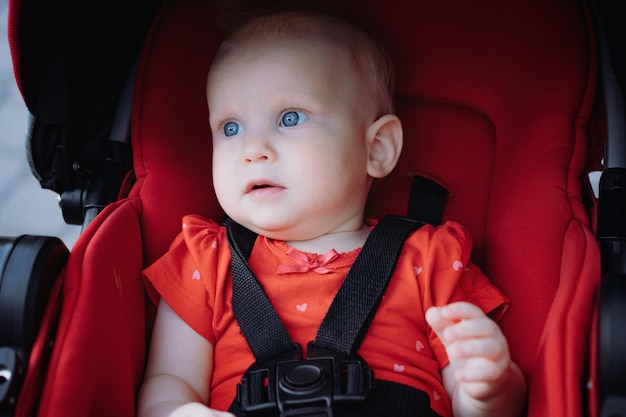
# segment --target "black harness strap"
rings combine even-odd
[[[344,405],[337,405],[333,411],[335,417],[441,417],[430,408],[430,398],[428,394],[422,391],[417,390],[409,386],[387,381],[376,380],[376,387],[363,403],[352,403]],[[242,410],[235,401],[230,408],[229,411],[237,416],[243,415]],[[266,413],[266,416],[276,417],[277,414]]]
[[[407,213],[407,217],[419,220],[432,225],[436,226],[441,223],[445,203],[449,195],[449,191],[435,181],[421,176],[415,175],[413,179]]]
[[[290,350],[294,348],[294,344],[288,334],[282,322],[273,308],[270,301],[256,278],[253,274],[247,261],[257,236],[256,234],[233,221],[228,218],[226,226],[231,255],[233,297],[232,302],[234,315],[257,361],[262,361]]]
[[[347,275],[321,324],[316,337],[315,344],[320,347],[345,353],[355,353],[358,349],[372,320],[394,270],[404,242],[410,233],[424,224],[414,220],[393,216],[387,216],[373,229],[355,262]]]
[[[369,416],[382,417],[441,417],[430,408],[430,398],[427,393],[405,385],[388,381],[381,380],[377,380],[375,388],[364,402],[360,403],[350,404],[346,406],[339,405],[335,410],[335,417],[365,417]]]
[[[316,346],[344,353],[354,353],[358,348],[381,300],[402,248],[404,241],[410,233],[424,224],[414,220],[393,216],[387,216],[373,229],[349,273],[345,279],[320,326],[315,342]],[[294,349],[294,344],[264,291],[248,265],[247,260],[256,238],[255,234],[229,219],[227,223],[227,233],[231,250],[233,289],[233,311],[243,333],[257,361],[262,361]]]

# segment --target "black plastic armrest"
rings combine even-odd
[[[60,239],[54,237],[24,235],[17,237],[0,237],[0,412],[5,412],[13,407],[20,387],[23,381],[31,349],[38,330],[49,295],[54,283],[65,263],[69,254],[68,249]]]

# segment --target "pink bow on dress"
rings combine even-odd
[[[293,264],[282,264],[277,267],[277,274],[303,273],[313,270],[315,272],[323,275],[332,271],[324,266],[339,256],[339,255],[333,248],[324,255],[319,255],[314,259],[310,259],[308,255],[292,247],[285,253],[296,262]]]

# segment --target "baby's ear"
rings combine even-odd
[[[378,119],[370,125],[367,131],[367,136],[369,155],[367,170],[369,175],[375,178],[381,178],[389,174],[394,168],[398,161],[402,149],[403,141],[403,131],[401,122],[399,118],[392,114],[386,114]]]

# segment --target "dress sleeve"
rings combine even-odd
[[[182,230],[172,243],[166,253],[143,271],[147,291],[152,301],[156,303],[161,298],[191,327],[198,333],[214,344],[215,339],[211,324],[213,316],[213,305],[218,258],[219,258],[218,243],[222,234],[220,226],[213,221],[199,216],[192,215],[183,217]]]
[[[454,222],[447,222],[438,227],[426,226],[416,232],[408,242],[412,247],[415,266],[421,273],[416,274],[422,297],[423,314],[432,306],[441,306],[455,302],[463,301],[472,303],[479,307],[494,320],[498,321],[508,307],[510,300],[495,286],[491,282],[479,268],[470,262],[472,243],[471,237],[462,226]],[[441,366],[447,365],[448,359],[443,345],[434,332],[428,327],[428,337],[433,350]]]

